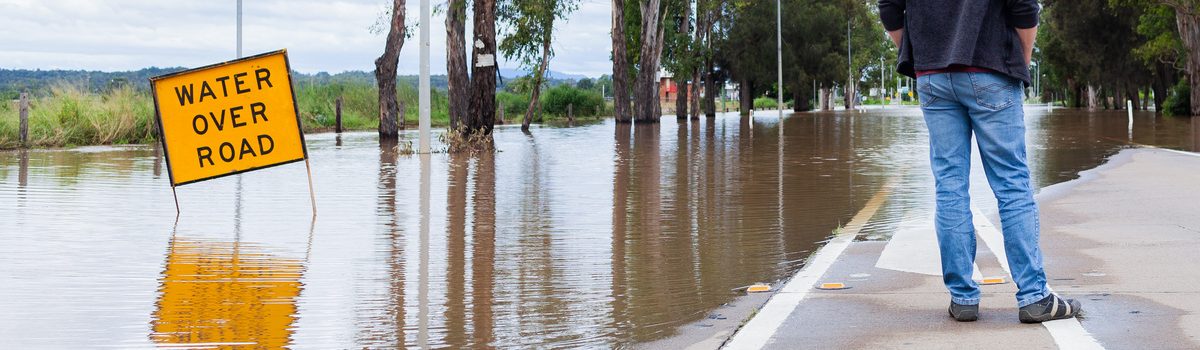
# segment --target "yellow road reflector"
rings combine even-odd
[[[981,284],[985,285],[1002,284],[1006,283],[1006,279],[1003,277],[989,277],[987,278],[983,278],[980,283]]]
[[[750,293],[763,292],[767,292],[771,290],[771,288],[769,285],[761,284],[755,284],[757,285],[752,285],[747,288],[747,292]]]
[[[824,290],[835,290],[846,289],[850,288],[843,283],[834,282],[832,283],[822,283],[816,288]]]

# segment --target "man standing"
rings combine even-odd
[[[998,202],[1008,263],[1017,289],[1020,322],[1032,323],[1075,317],[1080,311],[1079,301],[1061,298],[1047,288],[1039,242],[1039,215],[1030,184],[1026,158],[1024,116],[1022,106],[1023,87],[1030,82],[1029,68],[1040,10],[1037,0],[879,0],[878,6],[882,22],[892,40],[899,48],[898,72],[916,78],[920,104],[930,135],[930,160],[936,183],[936,228],[940,251],[944,282],[951,295],[949,314],[958,321],[977,320],[980,293],[977,283],[971,279],[976,250],[976,239],[968,194],[972,134],[976,140],[988,182]]]

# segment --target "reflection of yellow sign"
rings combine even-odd
[[[151,339],[160,344],[187,344],[219,347],[244,346],[259,348],[282,348],[290,343],[291,331],[297,309],[295,303],[301,289],[300,279],[303,271],[302,261],[297,259],[281,259],[266,254],[251,252],[260,249],[246,244],[180,240],[172,240],[161,282],[159,299],[153,317]]]
[[[306,151],[294,100],[286,49],[223,63],[153,78],[151,84],[172,185],[180,185],[306,159]]]

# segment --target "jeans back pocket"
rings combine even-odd
[[[1017,80],[1013,78],[996,73],[987,73],[971,72],[969,75],[977,103],[984,109],[996,111],[1007,109],[1019,101],[1020,95]]]
[[[926,107],[939,100],[933,93],[933,88],[930,75],[917,77],[917,85],[918,99],[921,107]]]

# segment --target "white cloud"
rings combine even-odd
[[[113,0],[109,1],[64,0],[48,1],[22,0],[0,0],[0,68],[46,69],[133,70],[151,66],[177,66],[194,67],[231,59],[236,55],[236,0],[214,1]],[[385,33],[373,34],[368,30],[391,2],[380,0],[245,0],[243,12],[243,49],[245,55],[287,48],[293,68],[308,73],[321,71],[374,70],[374,61],[382,52]],[[583,0],[579,9],[555,31],[556,56],[551,62],[551,70],[594,76],[610,73],[610,4],[603,0]],[[445,73],[445,37],[444,14],[431,17],[431,71],[438,75]],[[412,33],[401,52],[399,71],[403,74],[418,72],[418,33]],[[415,24],[419,19],[419,0],[408,0],[408,22]],[[516,67],[515,63],[502,61],[501,67]],[[431,0],[436,6],[445,0]]]

